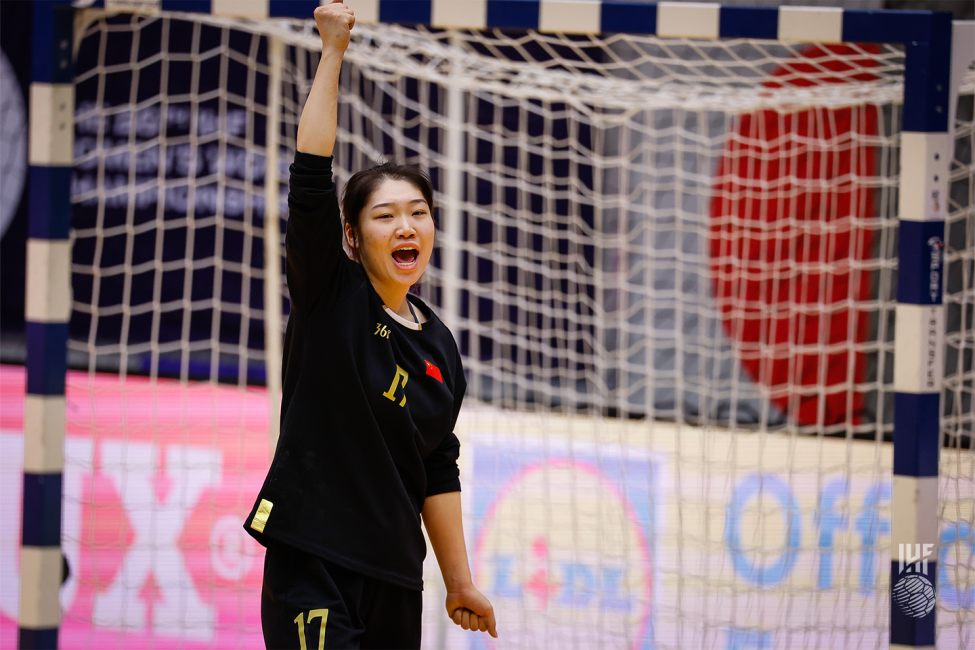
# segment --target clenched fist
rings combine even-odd
[[[455,592],[448,592],[445,604],[447,611],[454,623],[460,626],[465,630],[488,632],[492,637],[497,638],[496,623],[493,607],[487,598],[480,593],[475,587],[471,586],[466,589]]]
[[[322,41],[323,49],[331,49],[341,53],[345,53],[350,41],[350,33],[355,23],[354,12],[348,7],[343,4],[342,0],[333,0],[331,4],[317,7],[314,12],[315,19]]]

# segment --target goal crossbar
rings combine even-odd
[[[432,30],[528,30],[561,35],[566,49],[579,48],[580,67],[586,66],[581,36],[625,33],[710,41],[722,39],[756,39],[817,44],[892,43],[903,46],[903,81],[878,81],[855,90],[836,88],[832,106],[849,106],[859,101],[851,92],[867,92],[901,104],[898,275],[894,348],[893,483],[890,574],[892,589],[910,570],[937,586],[937,545],[938,468],[944,335],[943,270],[949,174],[951,117],[960,79],[958,61],[952,59],[953,29],[950,14],[935,12],[864,11],[817,7],[747,8],[698,3],[649,3],[607,0],[346,0],[360,24],[397,23],[425,26]],[[28,246],[27,325],[27,402],[25,422],[23,537],[19,631],[21,647],[55,647],[60,623],[58,599],[61,559],[61,476],[63,471],[65,358],[70,316],[70,206],[74,108],[72,55],[75,8],[68,3],[35,2],[30,128],[30,237]],[[204,12],[216,20],[308,19],[319,2],[312,0],[100,0],[82,4],[112,12]],[[919,617],[890,599],[890,641],[892,647],[934,647],[936,607]],[[604,110],[652,101],[653,94],[667,91],[665,80],[647,79],[646,97],[613,96],[611,79],[576,74],[574,92],[595,94]],[[460,258],[447,249],[442,265],[443,317],[459,336],[466,323],[461,313]],[[757,88],[746,86],[729,89],[697,88],[692,92],[705,101],[739,103],[748,111],[767,107]],[[440,236],[448,243],[462,240],[461,202],[450,190],[462,181],[449,175]],[[560,69],[545,70],[527,63],[512,76],[527,87],[564,86],[571,75]],[[309,37],[285,23],[273,23],[265,30],[272,42],[298,42]],[[788,101],[800,107],[809,101],[803,87],[794,87]],[[459,141],[448,136],[446,158],[459,161]],[[276,184],[267,184],[265,204],[277,206]],[[456,89],[447,97],[455,111],[462,101]],[[433,65],[430,75],[457,75],[456,67],[439,73]],[[282,300],[273,291],[264,295],[269,305]],[[269,256],[279,245],[271,237],[266,243]],[[269,337],[278,337],[280,325],[268,327]],[[269,351],[280,350],[280,340],[266,345]],[[437,59],[436,43],[425,56]],[[916,558],[915,547],[929,554]],[[497,84],[511,87],[508,77]]]

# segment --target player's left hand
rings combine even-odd
[[[466,630],[477,631],[487,631],[492,637],[497,638],[495,615],[493,607],[487,598],[472,585],[467,588],[453,592],[448,592],[446,600],[446,609],[454,623]]]

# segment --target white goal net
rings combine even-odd
[[[954,126],[953,158],[950,172],[949,207],[945,228],[945,265],[946,344],[941,429],[945,444],[940,461],[939,526],[941,533],[939,581],[946,584],[939,589],[938,632],[938,647],[966,647],[975,643],[975,498],[975,351],[975,159],[972,154],[975,150],[975,78],[970,71],[961,89]]]
[[[385,159],[417,164],[434,180],[440,245],[419,290],[453,330],[463,355],[470,386],[459,426],[465,522],[474,580],[496,606],[502,648],[882,648],[888,646],[894,312],[897,266],[897,196],[904,53],[896,46],[795,44],[748,40],[698,41],[618,34],[605,37],[356,25],[343,70],[335,174],[340,189],[351,173]],[[135,16],[90,12],[77,39],[73,281],[65,506],[66,549],[74,570],[64,597],[64,646],[259,647],[260,550],[240,529],[268,462],[264,282],[283,259],[264,259],[265,144],[269,128],[280,135],[281,220],[297,122],[317,64],[320,41],[311,22],[233,21],[183,14]],[[943,424],[953,446],[942,451],[939,648],[963,647],[975,638],[975,458],[972,451],[973,333],[972,78],[959,101],[951,211],[946,228],[947,371]],[[425,605],[424,648],[493,648],[491,640],[457,630],[443,615],[437,568],[430,559]],[[269,39],[284,42],[280,92],[269,92]],[[268,115],[279,98],[281,122],[268,127]]]

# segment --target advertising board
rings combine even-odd
[[[496,606],[501,641],[459,630],[443,614],[442,587],[432,552],[427,558],[424,599],[424,647],[481,650],[553,647],[633,649],[710,647],[732,650],[787,648],[883,647],[887,644],[890,590],[891,446],[869,442],[681,426],[666,423],[505,411],[472,404],[463,409],[459,423],[465,527],[474,581]],[[261,390],[128,377],[68,374],[62,538],[71,573],[62,589],[61,647],[263,648],[259,611],[264,550],[240,527],[265,476],[268,461],[266,394]],[[940,544],[935,554],[940,647],[956,648],[975,633],[975,478],[971,452],[942,449]],[[7,521],[21,521],[24,369],[0,366],[0,506]],[[0,647],[14,647],[17,631],[20,525],[0,528]],[[912,611],[934,606],[913,574],[893,594]]]

